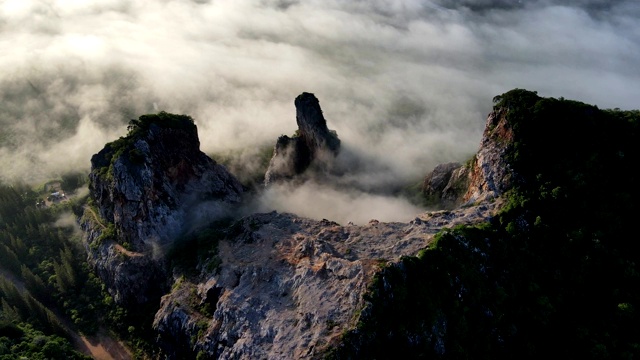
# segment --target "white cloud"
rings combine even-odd
[[[258,209],[264,211],[275,210],[281,212],[294,212],[298,215],[311,218],[320,219],[325,218],[345,225],[350,222],[360,225],[364,225],[372,219],[390,221],[409,222],[422,210],[402,198],[381,195],[377,195],[356,191],[345,192],[332,187],[328,187],[311,182],[307,182],[298,186],[278,185],[270,187],[258,200]]]

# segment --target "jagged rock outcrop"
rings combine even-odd
[[[421,214],[409,223],[384,223],[373,220],[365,226],[341,225],[327,220],[317,221],[286,214],[271,213],[251,215],[238,222],[219,243],[219,267],[214,270],[202,271],[198,277],[183,280],[161,300],[161,307],[155,316],[154,327],[169,358],[189,358],[201,354],[211,358],[227,359],[280,358],[286,359],[321,358],[341,341],[341,335],[354,330],[362,314],[367,314],[369,305],[366,294],[376,274],[387,264],[398,264],[403,256],[414,256],[428,245],[439,230],[462,224],[468,225],[489,220],[502,206],[499,196],[509,185],[511,173],[504,157],[511,134],[502,112],[490,115],[478,155],[467,165],[452,163],[439,166],[425,179],[425,189],[437,195],[437,199],[451,207],[467,201],[466,207]],[[285,159],[295,165],[297,146],[322,148],[324,140],[313,142],[309,139],[323,138],[304,135],[293,139],[284,136],[279,140],[267,180],[283,177],[285,173],[274,168],[276,161]],[[316,98],[304,93],[296,101],[299,119],[307,119],[320,114]],[[298,121],[302,132],[314,134],[306,126],[304,121]],[[295,167],[288,167],[287,177],[296,174]],[[437,338],[442,329],[435,327],[432,335]],[[307,108],[316,109],[309,114]]]
[[[238,222],[219,245],[220,266],[216,271],[202,273],[198,282],[180,281],[171,293],[163,297],[154,322],[161,343],[172,358],[189,358],[201,353],[215,359],[311,359],[322,358],[328,349],[335,345],[346,330],[354,328],[367,305],[365,295],[375,273],[388,262],[397,262],[403,256],[412,256],[428,245],[434,234],[442,228],[485,221],[501,206],[498,202],[454,211],[442,211],[422,214],[409,223],[385,223],[374,220],[363,226],[349,225],[345,226],[326,220],[317,221],[288,214],[271,213],[251,215]]]
[[[335,133],[328,129],[318,100],[313,94],[304,92],[295,99],[296,117],[298,128],[297,134],[292,137],[285,135],[279,137],[274,148],[274,152],[265,176],[265,185],[284,179],[289,179],[304,172],[311,166],[321,169],[327,169],[340,150],[340,141]]]
[[[506,155],[513,144],[514,138],[513,131],[506,118],[507,109],[496,109],[488,115],[486,125],[478,152],[469,163],[463,165],[455,163],[442,164],[437,166],[433,171],[426,176],[423,186],[423,193],[428,202],[437,204],[444,208],[452,208],[464,204],[479,202],[499,196],[511,187],[515,175]]]
[[[512,187],[515,174],[509,161],[506,155],[513,145],[514,137],[514,133],[507,119],[507,109],[497,109],[489,114],[480,147],[473,160],[469,174],[469,185],[466,192],[463,197],[463,201],[467,203],[481,201],[499,196]]]
[[[464,181],[460,182],[460,176],[462,167],[461,163],[453,162],[437,165],[432,172],[425,177],[422,188],[423,193],[429,204],[441,204],[443,208],[452,208],[455,206],[459,196],[458,193],[460,190],[457,185],[463,186],[467,185]],[[461,178],[464,180],[464,176]]]
[[[115,225],[119,241],[128,243],[137,251],[147,251],[151,246],[162,245],[179,235],[184,229],[187,214],[204,202],[221,206],[225,203],[238,203],[243,190],[241,184],[223,167],[199,150],[199,141],[195,124],[186,117],[180,119],[178,124],[171,124],[160,116],[147,116],[143,128],[135,129],[127,137],[108,145],[91,159],[90,190],[102,218],[106,221]]]
[[[489,116],[478,153],[466,164],[449,163],[438,166],[424,181],[424,191],[453,209],[420,214],[410,223],[385,223],[374,220],[363,226],[338,224],[327,220],[314,220],[276,212],[246,216],[228,228],[205,234],[208,241],[197,253],[210,254],[183,276],[174,268],[175,281],[170,292],[163,296],[153,324],[165,357],[171,359],[209,358],[224,359],[323,359],[330,350],[338,358],[363,358],[386,357],[387,353],[377,353],[389,344],[388,339],[401,339],[391,345],[390,354],[402,345],[404,358],[433,355],[451,357],[470,351],[464,342],[450,341],[458,335],[475,336],[480,332],[466,334],[466,325],[471,324],[484,332],[485,321],[500,325],[485,329],[495,342],[499,356],[506,337],[517,335],[519,319],[504,319],[490,293],[487,303],[478,302],[486,291],[503,299],[508,291],[516,288],[498,284],[511,276],[518,283],[524,277],[509,275],[509,268],[499,268],[514,252],[496,242],[501,236],[528,226],[545,227],[542,217],[527,219],[516,215],[498,231],[491,227],[505,219],[476,227],[447,231],[439,237],[438,245],[419,253],[431,244],[436,233],[445,228],[487,222],[502,208],[504,193],[516,184],[525,184],[538,174],[535,170],[526,179],[521,162],[517,174],[513,169],[518,154],[514,144],[522,139],[522,125],[529,117],[516,118],[508,101],[500,101]],[[153,272],[158,266],[148,254],[126,250],[105,234],[124,230],[101,220],[130,207],[119,205],[104,209],[87,209],[83,225],[94,262],[101,274],[124,297],[133,297],[148,290],[133,287],[126,295],[124,287],[134,279],[136,267],[140,267],[135,284],[165,279]],[[162,214],[180,213],[190,201],[179,200],[176,207],[154,191],[146,191],[138,198],[125,191],[115,192],[106,187],[92,185],[96,199],[111,199],[108,204],[132,198],[166,207]],[[109,164],[108,172],[92,174],[95,185],[110,177],[117,165],[111,159],[126,156],[126,152],[113,150],[95,159],[97,164]],[[315,136],[284,138],[279,148],[283,151],[310,142],[317,145]],[[421,294],[399,322],[395,312],[384,312],[390,308],[400,308],[415,296],[414,290]],[[206,193],[222,202],[233,202],[237,193],[221,191],[220,196]],[[539,310],[548,315],[549,303],[545,297],[533,298],[532,303],[540,305]],[[128,153],[129,163],[137,163],[142,148],[133,146]],[[537,144],[532,150],[524,147],[520,156],[538,156],[541,147]],[[157,226],[168,226],[163,216],[145,217],[139,221],[158,221]],[[444,287],[447,293],[432,304],[429,298]],[[537,284],[526,278],[522,288],[537,291]],[[133,250],[145,249],[149,241],[142,238]],[[187,171],[193,183],[198,183],[196,171]],[[186,183],[168,181],[171,186],[188,188]],[[531,309],[526,302],[515,318]],[[173,175],[160,175],[162,185]],[[533,267],[523,267],[515,271],[527,272]],[[557,186],[554,198],[564,190]],[[185,192],[175,191],[177,200]],[[405,326],[414,315],[417,321]],[[531,290],[523,292],[528,301]],[[294,160],[300,155],[290,155],[287,159]],[[152,171],[164,171],[161,165]],[[616,156],[625,155],[618,150]]]
[[[225,213],[227,204],[239,202],[243,190],[241,184],[224,168],[200,151],[196,125],[190,117],[182,115],[162,114],[146,115],[131,121],[128,135],[109,144],[91,159],[90,192],[96,208],[86,209],[83,224],[89,259],[108,286],[110,292],[118,302],[144,302],[153,294],[158,293],[157,285],[167,283],[167,277],[162,274],[162,259],[164,252],[170,249],[173,240],[191,227],[197,225],[197,216],[204,216],[209,220]]]

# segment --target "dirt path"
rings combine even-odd
[[[115,247],[117,251],[121,253],[130,257],[139,257],[144,256],[144,254],[139,252],[135,252],[128,250],[121,245],[120,244],[116,244]]]
[[[54,314],[67,333],[73,340],[76,350],[88,355],[97,360],[129,360],[134,358],[131,351],[121,342],[108,335],[102,328],[95,336],[89,337],[82,336],[73,330],[67,320],[55,311]],[[19,291],[24,292],[29,291],[25,288],[23,283],[9,272],[0,268],[0,276],[5,278],[14,284]]]
[[[106,227],[100,220],[100,218],[90,206],[85,206],[84,208],[90,212],[93,216],[94,220],[104,229],[106,229]]]
[[[95,336],[89,337],[78,337],[76,340],[76,345],[79,350],[97,360],[128,360],[133,359],[133,354],[123,343],[114,339],[107,334],[104,330],[100,330]]]
[[[144,254],[143,253],[135,252],[128,250],[121,245],[116,243],[115,247],[117,251],[121,253],[130,257],[135,257],[144,256]],[[85,209],[89,211],[92,215],[94,219],[103,229],[104,229],[108,228],[100,221],[100,218],[91,207],[85,205]]]

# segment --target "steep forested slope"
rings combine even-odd
[[[106,292],[103,284],[87,265],[85,251],[80,244],[80,236],[74,219],[82,212],[82,205],[87,198],[73,192],[86,181],[86,177],[78,174],[68,174],[57,180],[35,187],[26,184],[0,185],[0,358],[14,359],[23,356],[35,359],[44,358],[67,359],[85,357],[77,351],[79,335],[92,336],[102,327],[119,332],[123,337],[131,339],[137,324],[131,320],[131,312],[115,305],[112,297]],[[52,183],[65,195],[64,200],[51,200]],[[143,353],[143,345],[138,342],[139,354]]]
[[[0,297],[2,304],[0,315],[0,355],[56,358],[78,358],[83,356],[73,350],[69,329],[61,320],[60,316],[71,320],[73,327],[89,333],[96,330],[97,311],[103,309],[100,303],[100,285],[85,265],[83,252],[73,240],[73,228],[52,226],[58,216],[65,212],[71,212],[72,203],[68,202],[66,206],[42,207],[42,197],[29,186],[17,184],[13,186],[0,185]]]

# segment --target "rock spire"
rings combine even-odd
[[[311,167],[318,169],[328,168],[340,150],[340,141],[334,131],[329,130],[318,101],[314,94],[304,92],[295,99],[297,130],[295,135],[291,137],[284,135],[279,137],[274,148],[274,152],[265,176],[265,185],[281,180],[290,179],[297,175],[301,174]]]

